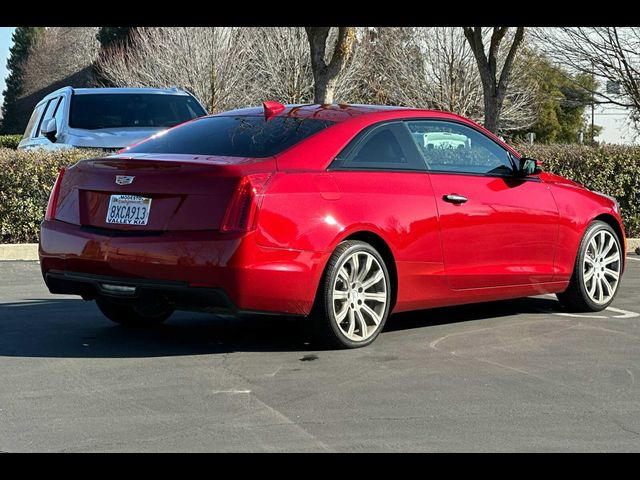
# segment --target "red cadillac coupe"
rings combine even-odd
[[[554,293],[564,305],[575,310],[596,311],[606,308],[614,299],[623,272],[626,239],[617,201],[564,178],[542,171],[537,161],[525,157],[469,119],[438,111],[363,105],[285,105],[266,101],[262,108],[247,108],[199,118],[158,134],[111,157],[84,160],[59,172],[41,228],[40,255],[43,277],[51,293],[79,295],[95,302],[107,318],[122,325],[154,325],[167,319],[175,309],[210,311],[251,312],[307,316],[323,342],[338,348],[365,347],[377,338],[391,312]]]

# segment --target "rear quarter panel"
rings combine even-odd
[[[384,240],[391,250],[398,272],[398,295],[396,311],[423,306],[430,296],[439,297],[447,293],[436,207],[428,175],[423,173],[334,171],[330,172],[306,172],[278,173],[271,180],[260,211],[256,236],[257,243],[265,247],[331,253],[342,240],[358,232],[371,232]],[[321,268],[311,287],[316,290],[322,273]]]

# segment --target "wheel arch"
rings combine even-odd
[[[396,263],[394,254],[387,242],[379,235],[369,230],[359,230],[348,235],[340,240],[340,243],[349,240],[358,240],[369,244],[379,252],[385,262],[390,277],[391,287],[391,300],[390,311],[392,312],[397,299],[398,287],[398,276]]]
[[[601,221],[607,224],[612,227],[617,236],[622,248],[621,255],[622,257],[623,271],[626,264],[626,238],[621,225],[616,217],[610,214],[606,213],[602,213],[591,220],[594,221]]]

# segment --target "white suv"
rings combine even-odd
[[[80,88],[64,87],[45,96],[35,107],[18,148],[23,149],[43,148],[50,150],[66,148],[95,148],[107,151],[115,151],[137,142],[154,134],[183,122],[205,115],[206,111],[193,95],[175,88],[167,89],[139,88]]]

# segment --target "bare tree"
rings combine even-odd
[[[515,33],[512,38],[506,37],[510,27],[492,27],[488,53],[485,49],[485,39],[483,33],[483,27],[463,27],[465,36],[475,57],[483,87],[484,107],[484,127],[496,134],[500,125],[500,118],[502,107],[508,87],[510,76],[517,51],[524,39],[525,27],[517,27]],[[498,59],[498,53],[505,38],[511,43],[500,69]]]
[[[165,88],[174,86],[187,89],[202,101],[210,112],[225,110],[243,105],[241,96],[237,93],[242,86],[242,82],[247,80],[247,70],[249,66],[245,60],[246,50],[242,42],[238,41],[242,33],[239,28],[223,27],[151,27],[139,28],[131,34],[129,46],[115,46],[97,60],[97,66],[102,76],[117,86],[144,87],[161,87]]]
[[[41,90],[66,79],[84,70],[89,70],[97,56],[99,49],[99,43],[95,37],[98,27],[47,27],[33,47],[24,68],[24,84],[23,95],[25,96]],[[87,73],[83,78],[89,83],[91,75]]]
[[[366,100],[375,103],[387,103],[454,112],[480,122],[484,121],[483,86],[474,55],[461,29],[457,27],[408,27],[398,28],[382,27],[371,30],[367,39],[357,49],[367,59],[363,62],[366,66],[361,76],[367,80],[363,84]],[[518,53],[513,65],[513,77],[501,106],[501,131],[518,130],[529,126],[537,120],[536,104],[537,85],[524,74],[527,68],[523,59]],[[508,52],[503,43],[496,53],[498,63],[503,62]]]
[[[620,93],[610,93],[597,87],[590,92],[593,96],[593,102],[612,104],[630,109],[630,117],[636,131],[640,133],[640,27],[560,27],[534,30],[537,47],[556,62],[578,72],[592,75],[601,82],[613,81],[620,86]]]
[[[304,28],[300,27],[260,27],[256,28],[244,28],[240,39],[248,53],[246,59],[249,68],[245,71],[246,77],[242,82],[241,92],[236,92],[245,104],[258,104],[267,99],[275,100],[285,103],[310,103],[314,101],[314,85],[309,44]],[[348,62],[335,79],[334,99],[343,102],[356,101],[359,97],[360,86],[358,82],[361,68],[364,60],[357,48],[353,53]],[[337,29],[332,29],[329,35],[328,44],[334,44],[338,34]]]
[[[330,42],[329,56],[327,50],[327,45],[332,27],[309,27],[305,27],[310,49],[312,71],[314,80],[314,102],[324,104],[333,102],[338,77],[340,73],[346,66],[352,55],[356,39],[356,31],[354,27],[333,27],[339,29],[335,42]]]

